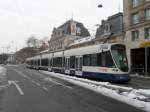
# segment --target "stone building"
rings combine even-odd
[[[86,29],[82,23],[76,21],[70,20],[66,22],[62,25],[57,28],[54,28],[52,33],[51,38],[49,42],[49,46],[50,52],[54,52],[63,50],[67,48],[70,43],[71,45],[71,43],[75,41],[73,40],[84,38],[90,36],[90,34],[87,29]]]
[[[108,18],[107,20],[102,20],[101,25],[97,25],[99,26],[97,29],[96,33],[95,38],[91,37],[91,36],[89,37],[77,40],[77,42],[75,39],[74,43],[70,44],[69,47],[70,48],[84,47],[85,46],[97,44],[102,43],[124,43],[124,36],[123,21],[123,15],[122,13],[118,13],[109,17]]]
[[[123,0],[124,13],[124,17],[125,31],[126,32],[125,37],[125,42],[127,46],[127,54],[129,62],[129,66],[130,66],[132,71],[147,72],[145,73],[150,72],[150,49],[147,47],[150,46],[150,0]],[[142,44],[144,44],[147,43],[145,46],[141,47]],[[148,44],[149,42],[149,46]]]
[[[118,13],[109,17],[108,18],[107,20],[102,20],[101,25],[99,25],[99,28],[97,28],[95,39],[96,43],[122,43],[123,41],[123,15],[122,13]]]

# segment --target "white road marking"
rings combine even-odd
[[[48,88],[47,88],[43,86],[42,88],[46,91],[48,91]]]
[[[33,80],[30,81],[33,83],[35,83],[35,81]]]
[[[0,90],[8,87],[10,85],[7,84],[5,85],[0,86]]]
[[[24,93],[20,87],[17,83],[18,82],[9,80],[8,83],[9,85],[14,84],[20,94],[20,95],[24,95]]]
[[[40,86],[42,85],[36,82],[35,84],[38,86]]]
[[[60,85],[63,87],[70,89],[72,89],[72,87],[65,85],[59,82],[54,79],[50,78],[44,78],[44,80],[46,80],[50,81],[55,84]],[[18,71],[15,69],[14,69],[16,72],[25,78],[29,80],[33,83],[37,85],[37,86],[41,86],[42,85],[38,83],[33,80],[29,77],[25,75],[25,74],[20,71]],[[44,87],[41,87],[45,90],[48,91],[48,89]],[[39,73],[38,76],[40,76]],[[52,86],[51,85],[51,87],[52,87]]]
[[[58,85],[62,85],[60,86],[67,88],[72,89],[72,87],[68,86],[56,81],[55,79],[50,78],[46,78],[43,80],[46,80]]]

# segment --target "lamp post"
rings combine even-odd
[[[96,7],[101,8],[104,6],[101,4],[100,4]]]

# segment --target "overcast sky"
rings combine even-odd
[[[40,40],[44,37],[50,37],[53,27],[57,27],[73,17],[74,20],[81,22],[91,31],[96,29],[96,24],[100,24],[102,19],[106,19],[107,17],[119,12],[119,8],[122,13],[122,0],[0,0],[0,53],[2,52],[4,47],[4,52],[7,52],[6,47],[10,46],[9,52],[15,50],[16,48],[19,49],[25,46],[25,42],[29,36],[30,37],[33,34],[39,38]],[[102,5],[103,3],[103,8],[98,8],[97,5],[101,3]]]

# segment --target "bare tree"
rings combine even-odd
[[[39,39],[37,39],[35,35],[31,35],[27,40],[26,43],[28,47],[30,47],[39,48],[41,43]]]

